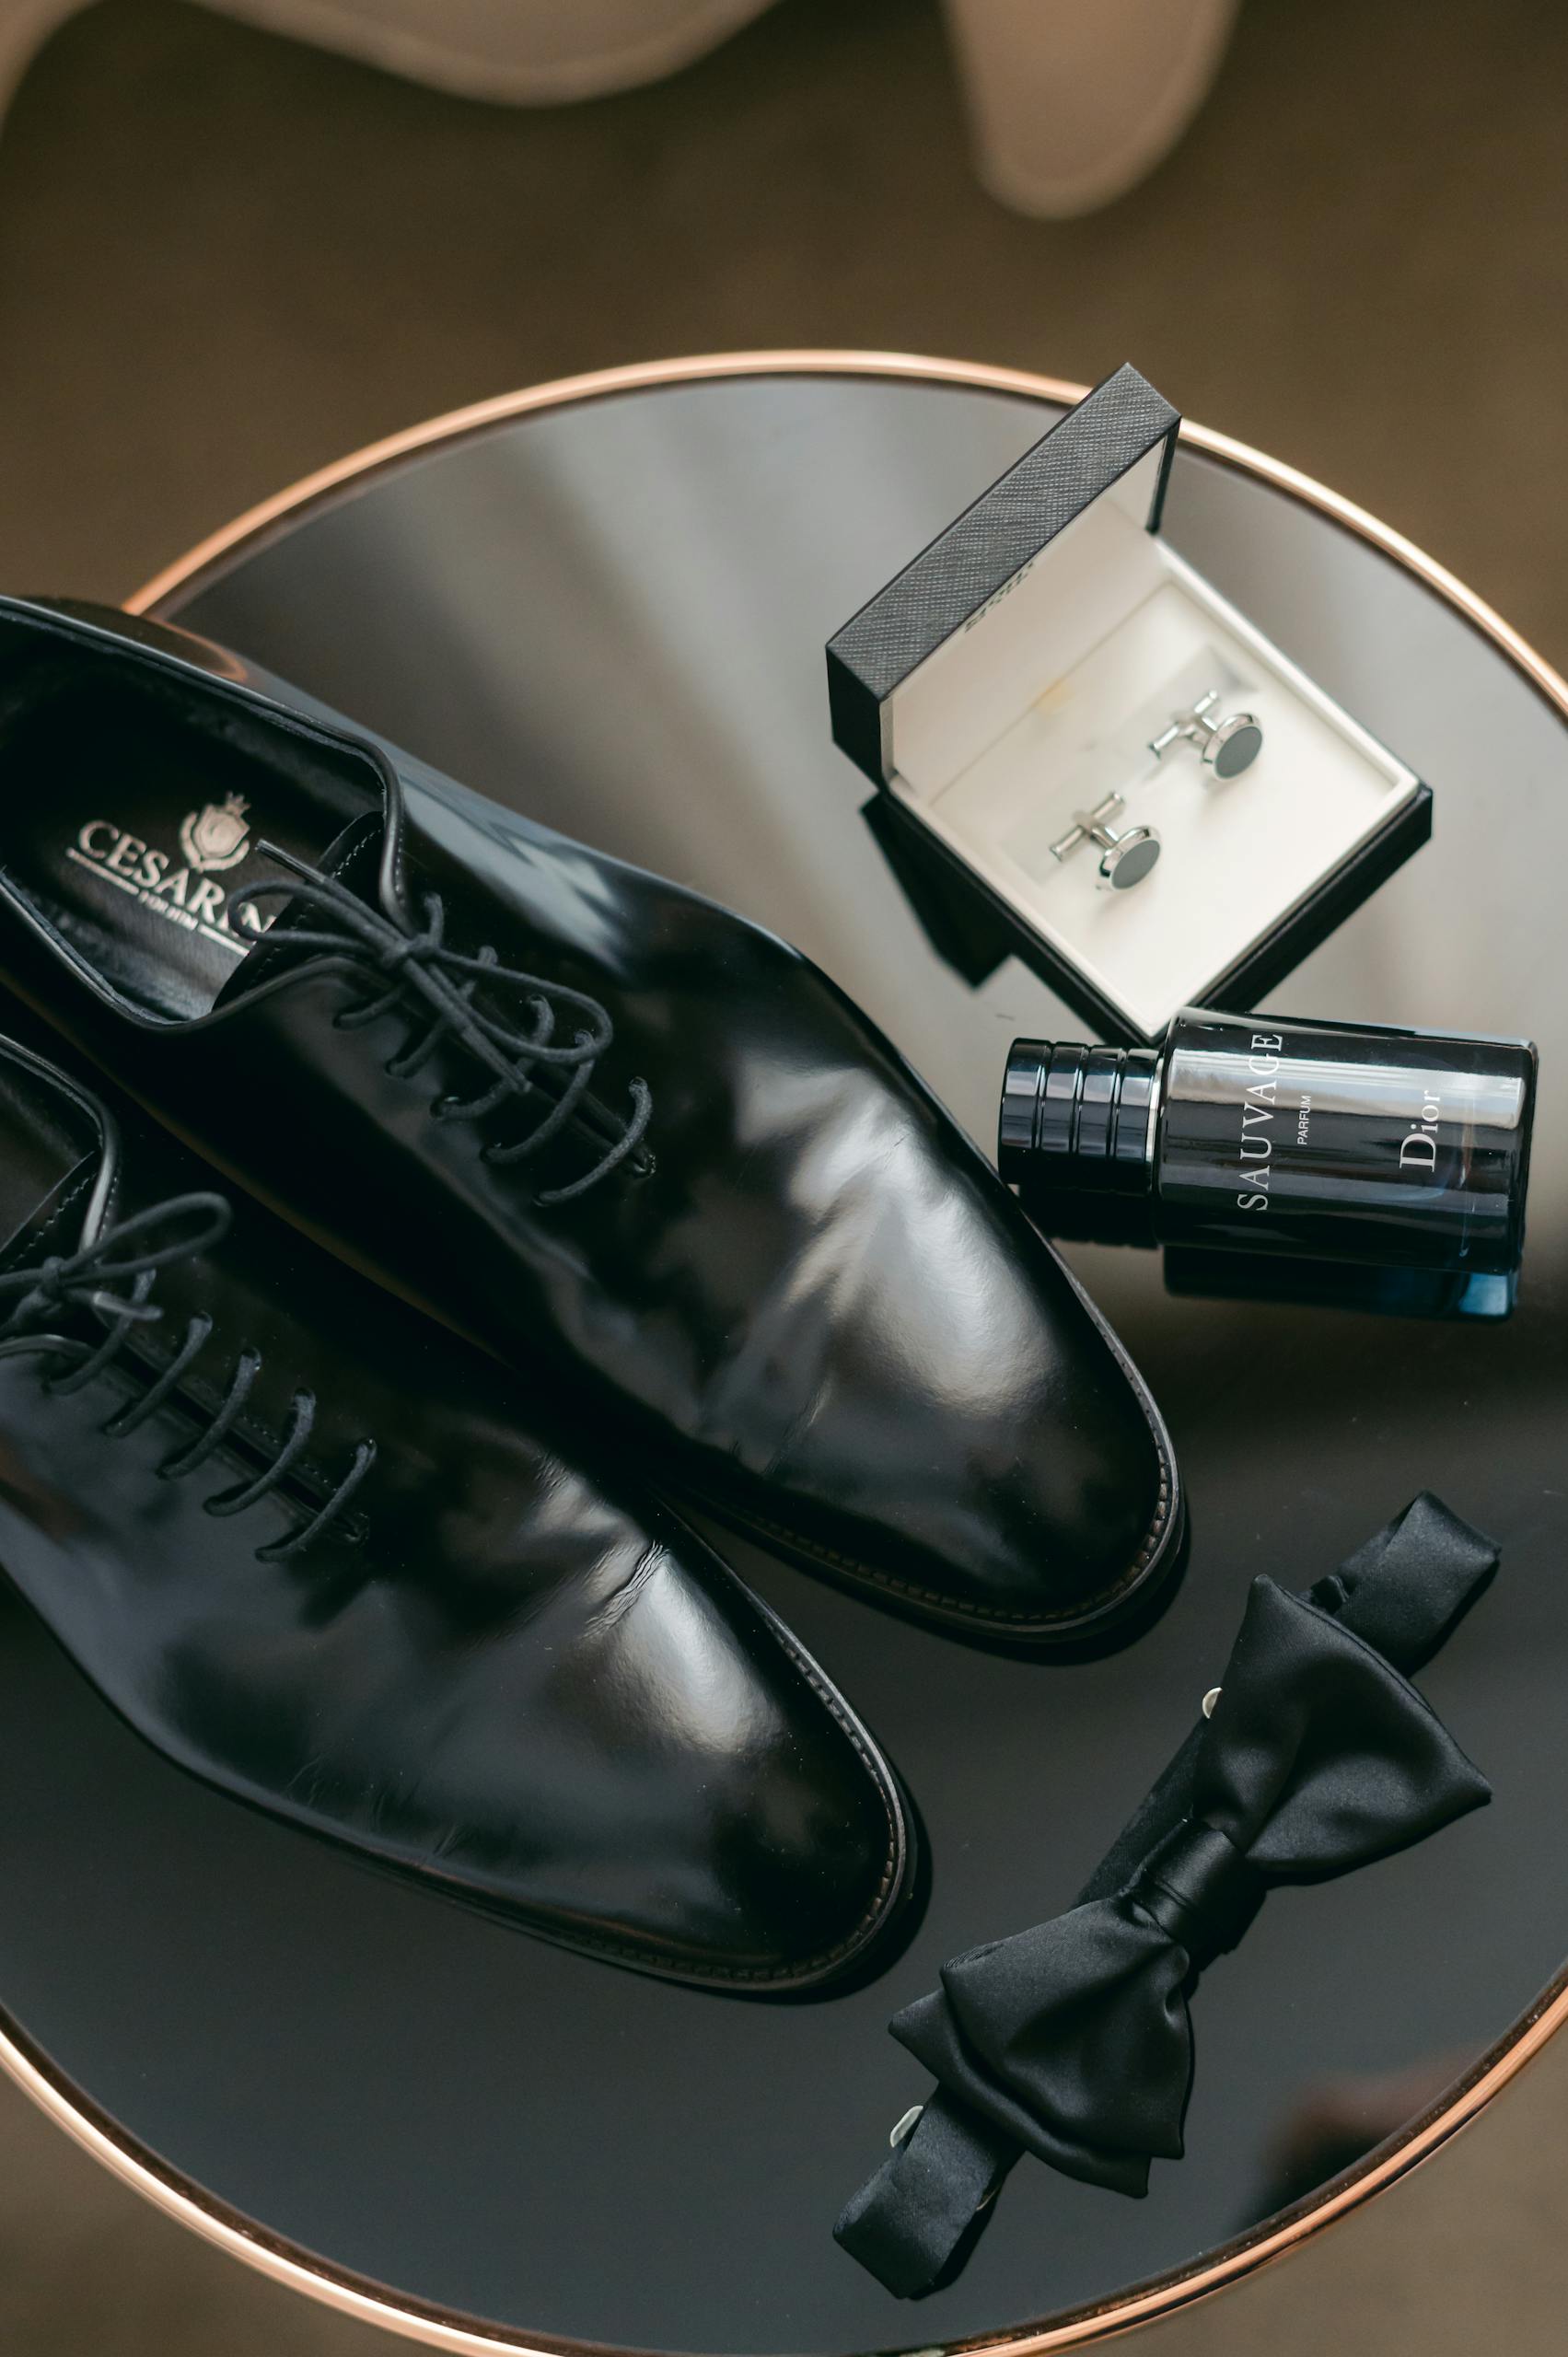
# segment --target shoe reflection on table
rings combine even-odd
[[[1451,2051],[1423,2059],[1393,2073],[1336,2074],[1310,2084],[1264,2152],[1261,2190],[1244,2223],[1249,2227],[1302,2201],[1435,2105],[1466,2068],[1467,2057]]]

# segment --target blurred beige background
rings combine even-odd
[[[168,0],[100,0],[43,50],[0,134],[0,581],[119,595],[217,522],[319,462],[424,415],[542,377],[648,356],[768,343],[883,345],[1005,362],[1089,381],[1131,356],[1191,414],[1320,475],[1429,547],[1551,652],[1568,650],[1564,421],[1568,13],[1544,0],[1249,0],[1207,103],[1173,157],[1129,197],[1078,222],[1032,223],[1000,209],[975,181],[935,0],[785,0],[704,62],[663,85],[579,106],[525,112],[445,97]]]
[[[759,344],[860,344],[956,354],[1089,380],[1131,356],[1192,416],[1272,451],[1366,504],[1455,569],[1559,664],[1568,661],[1568,433],[1562,389],[1568,366],[1568,10],[1535,0],[1248,0],[1214,87],[1177,152],[1132,194],[1082,220],[1042,224],[1002,211],[975,180],[935,0],[785,0],[714,56],[655,88],[537,112],[443,96],[168,0],[100,0],[43,48],[0,132],[0,587],[120,596],[228,516],[325,460],[423,416],[537,379],[637,358]],[[1287,2264],[1140,2339],[1152,2357],[1461,2357],[1489,2344],[1517,2357],[1557,2357],[1568,2306],[1568,2038],[1439,2159]],[[6,2357],[347,2357],[390,2345],[258,2280],[141,2206],[0,2084],[0,2349]]]

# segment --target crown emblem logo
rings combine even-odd
[[[179,829],[181,849],[190,866],[203,872],[229,869],[242,860],[250,847],[246,801],[231,793],[221,805],[207,804],[201,811],[188,814]]]

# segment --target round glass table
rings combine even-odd
[[[1179,453],[1165,525],[1172,543],[1433,785],[1435,837],[1269,998],[1275,1011],[1534,1035],[1543,1049],[1529,1244],[1512,1319],[1427,1324],[1328,1306],[1172,1296],[1155,1254],[1066,1248],[1153,1384],[1184,1461],[1193,1524],[1189,1571],[1160,1620],[1121,1651],[1069,1665],[1015,1660],[915,1628],[731,1540],[722,1544],[845,1688],[895,1758],[923,1814],[933,1862],[929,1907],[912,1946],[876,1982],[814,2003],[767,2006],[673,1990],[560,1953],[372,1873],[186,1781],[123,1730],[15,1606],[0,1654],[0,2061],[100,2157],[175,2213],[281,2279],[436,2346],[757,2352],[1071,2345],[1170,2311],[1373,2197],[1474,2113],[1568,2014],[1568,1875],[1559,1870],[1568,1767],[1568,1451],[1567,932],[1558,911],[1568,839],[1568,691],[1493,615],[1398,538],[1284,468],[1193,428]],[[1011,958],[976,982],[946,958],[864,817],[867,787],[829,740],[822,649],[832,629],[1040,434],[1075,389],[993,370],[874,355],[789,353],[652,366],[541,389],[442,421],[338,465],[217,535],[134,601],[242,651],[504,803],[725,900],[798,943],[862,1003],[989,1147],[1003,1057],[1013,1034],[1083,1036],[1043,983]],[[927,2082],[884,2028],[949,1954],[1069,1905],[1218,1675],[1254,1573],[1305,1587],[1428,1485],[1503,1544],[1499,1581],[1421,1682],[1495,1790],[1493,1804],[1411,1852],[1325,1887],[1283,1891],[1198,1991],[1188,2151],[1134,2202],[1023,2164],[958,2281],[914,2308],[898,2305],[831,2245],[831,2220]]]

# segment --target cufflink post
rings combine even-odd
[[[1086,839],[1103,853],[1098,865],[1100,889],[1123,890],[1139,884],[1151,872],[1161,855],[1161,838],[1156,829],[1140,823],[1117,833],[1108,822],[1125,809],[1124,797],[1113,791],[1091,810],[1076,812],[1074,826],[1049,846],[1051,855],[1060,862]]]

